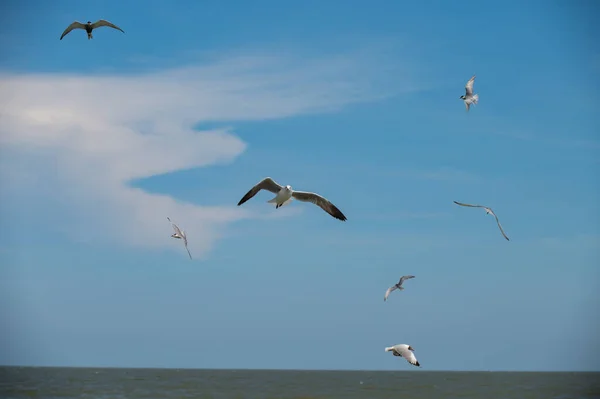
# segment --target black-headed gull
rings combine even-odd
[[[110,27],[120,31],[124,33],[122,29],[108,21],[101,19],[93,23],[89,21],[85,24],[76,21],[70,24],[61,35],[60,40],[70,32],[74,29],[82,29],[86,31],[88,38],[88,40],[93,38],[92,33],[93,30],[104,26]]]
[[[485,206],[462,203],[456,201],[452,201],[456,204],[461,206],[470,207],[482,208],[486,210],[486,214],[490,214],[494,216],[496,220],[498,226],[502,234],[506,240],[509,240],[502,227],[497,216],[492,210],[491,208]]]
[[[272,199],[266,202],[276,204],[276,209],[287,204],[293,199],[294,199],[304,202],[310,202],[318,206],[335,218],[342,221],[348,220],[338,208],[325,198],[315,193],[299,191],[294,191],[290,185],[282,186],[269,177],[266,177],[257,184],[245,194],[243,198],[238,202],[238,207],[253,197],[262,189],[272,192],[277,195]]]
[[[401,277],[398,283],[388,288],[386,292],[384,297],[384,301],[386,301],[388,297],[391,292],[397,289],[402,290],[404,290],[404,286],[403,288],[402,285],[405,280],[414,278],[416,276],[411,275],[407,275]]]
[[[174,224],[168,216],[167,218],[170,223],[171,223],[175,233],[171,235],[172,238],[181,239],[183,239],[184,244],[190,258],[191,260],[192,258],[191,254],[188,248],[188,244],[187,239],[185,232],[180,229],[175,223]]]
[[[404,344],[398,344],[393,346],[384,348],[386,352],[391,351],[394,356],[399,356],[404,358],[411,364],[420,368],[420,364],[413,353],[414,349],[410,345]]]
[[[466,93],[465,95],[460,96],[460,98],[464,101],[466,108],[467,112],[469,111],[471,103],[472,104],[477,104],[479,99],[478,94],[473,94],[473,87],[475,78],[474,74],[469,81],[467,83],[465,87]]]

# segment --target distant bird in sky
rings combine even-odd
[[[410,345],[402,344],[398,344],[393,346],[384,348],[386,352],[391,351],[394,356],[399,356],[404,358],[411,364],[420,368],[420,364],[413,353],[414,349]]]
[[[304,202],[310,202],[318,206],[335,218],[342,221],[348,220],[338,208],[325,198],[315,193],[299,191],[294,191],[290,185],[282,186],[269,177],[266,177],[257,184],[245,194],[243,198],[238,202],[238,207],[256,195],[261,189],[269,191],[277,195],[275,197],[266,202],[276,204],[276,209],[291,202],[294,199]]]
[[[118,30],[124,33],[122,29],[108,21],[101,19],[92,24],[90,20],[85,24],[79,23],[81,22],[76,21],[70,24],[61,35],[60,40],[70,32],[74,29],[82,29],[87,32],[88,40],[93,38],[92,31],[97,28],[105,26],[113,28]]]
[[[187,239],[185,232],[180,229],[175,223],[174,224],[168,216],[167,218],[170,223],[171,223],[175,233],[171,235],[172,238],[181,239],[183,239],[184,244],[190,258],[191,260],[192,258],[191,254],[188,248],[188,244]]]
[[[384,297],[384,301],[386,301],[388,297],[391,292],[397,289],[402,290],[404,290],[404,286],[403,288],[402,285],[405,280],[414,278],[416,276],[411,275],[407,275],[401,277],[398,283],[388,288],[386,292]]]
[[[463,99],[464,102],[466,107],[467,112],[469,111],[471,103],[472,104],[477,104],[479,99],[478,94],[473,94],[473,87],[475,78],[474,74],[469,81],[467,83],[465,87],[466,93],[465,95],[460,96],[460,99]]]
[[[458,201],[452,201],[456,204],[461,206],[470,207],[482,208],[486,210],[486,214],[490,214],[494,216],[496,220],[498,226],[502,234],[506,240],[510,240],[509,239],[505,233],[500,223],[498,218],[491,208],[485,206],[479,205],[475,205],[457,202]]]

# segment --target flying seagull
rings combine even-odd
[[[401,290],[405,290],[402,286],[402,285],[405,280],[414,278],[416,276],[410,275],[405,275],[407,276],[402,276],[399,281],[399,282],[387,289],[387,290],[384,297],[384,301],[386,301],[388,297],[391,292],[397,289]]]
[[[300,191],[294,191],[290,185],[282,186],[269,177],[266,177],[257,184],[245,194],[243,198],[238,202],[238,207],[253,197],[262,189],[269,191],[277,195],[274,198],[266,202],[273,203],[276,205],[276,209],[291,202],[294,199],[304,202],[310,202],[318,206],[335,218],[342,221],[348,220],[338,208],[325,198],[315,193]]]
[[[509,239],[505,233],[500,223],[498,218],[491,208],[485,206],[479,205],[475,205],[457,202],[458,201],[452,201],[456,204],[461,206],[470,207],[474,207],[481,208],[485,209],[486,213],[486,214],[490,214],[494,216],[496,220],[498,226],[502,234],[506,240],[510,240]]]
[[[101,19],[92,24],[90,20],[85,24],[79,23],[81,22],[76,21],[70,24],[61,35],[60,40],[70,32],[74,29],[82,29],[87,32],[88,40],[93,38],[92,31],[97,28],[105,26],[113,28],[118,30],[124,33],[122,29],[108,21]]]
[[[398,344],[393,346],[384,348],[386,352],[391,351],[394,356],[398,356],[403,357],[411,364],[420,368],[420,364],[413,353],[414,349],[410,345],[402,344]]]
[[[191,254],[188,248],[188,244],[186,235],[184,231],[180,230],[180,229],[175,223],[174,224],[168,216],[167,218],[169,222],[171,222],[173,228],[175,232],[175,233],[170,236],[177,239],[183,239],[184,244],[190,258],[191,260],[192,258]]]
[[[475,78],[474,74],[469,81],[467,83],[465,87],[466,93],[465,95],[460,96],[460,98],[464,101],[466,108],[467,112],[469,111],[471,103],[472,104],[477,104],[479,99],[478,94],[473,94],[473,87]]]

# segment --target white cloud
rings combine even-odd
[[[21,160],[1,169],[2,196],[7,195],[25,185],[32,195],[43,195],[34,176],[55,170],[57,187],[52,187],[67,210],[63,231],[74,229],[85,234],[92,232],[128,245],[139,246],[179,248],[180,243],[164,238],[169,228],[165,218],[168,214],[188,230],[190,246],[198,257],[208,251],[228,223],[247,217],[262,217],[235,206],[210,207],[181,202],[169,196],[152,194],[127,185],[132,180],[185,169],[201,167],[233,161],[247,146],[227,128],[198,132],[191,127],[209,121],[259,120],[284,117],[306,113],[331,111],[350,103],[377,99],[396,90],[388,87],[385,92],[373,86],[370,79],[377,76],[377,65],[349,56],[315,60],[306,60],[261,56],[245,56],[216,61],[209,64],[136,75],[0,74],[0,148],[5,164],[7,158]]]

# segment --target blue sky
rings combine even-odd
[[[0,337],[0,364],[69,366],[358,369],[406,370],[411,366],[383,351],[385,346],[410,343],[425,370],[599,370],[599,293],[599,116],[600,50],[596,43],[598,5],[591,2],[515,1],[478,3],[366,1],[247,2],[215,1],[80,2],[38,3],[35,14],[16,2],[9,2],[0,29],[0,87],[0,305],[4,332]],[[295,203],[277,210],[265,203],[272,195],[262,192],[241,207],[235,206],[244,193],[265,175],[297,189],[322,193],[345,213],[349,221],[341,223],[312,205]],[[89,42],[84,32],[75,30],[59,42],[60,34],[71,21],[104,18],[122,27],[126,34],[102,27]],[[496,211],[511,241],[503,240],[492,218],[482,210],[457,207],[452,200],[489,205]],[[190,262],[181,243],[170,238],[169,215],[187,231],[194,260]],[[459,97],[472,74],[481,101],[467,113]],[[383,303],[383,292],[405,273],[417,276]]]

